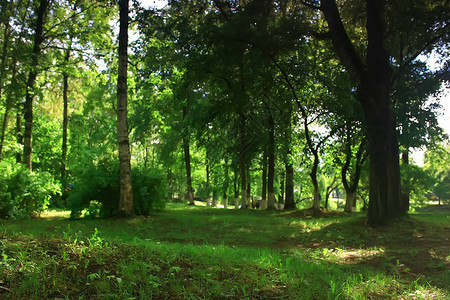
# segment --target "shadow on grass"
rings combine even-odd
[[[92,236],[98,228],[98,234],[102,239],[114,241],[122,244],[159,245],[163,252],[174,252],[183,256],[195,255],[198,263],[207,265],[201,270],[212,268],[211,274],[222,280],[254,281],[271,273],[277,273],[276,269],[284,270],[289,269],[295,273],[300,285],[310,285],[311,297],[318,297],[320,288],[332,289],[332,284],[338,284],[338,291],[343,291],[343,285],[353,280],[360,283],[367,279],[359,278],[358,274],[366,276],[370,270],[386,274],[410,284],[420,279],[444,290],[449,286],[449,224],[438,225],[418,219],[421,214],[397,222],[388,227],[373,229],[365,226],[365,218],[359,215],[351,217],[329,216],[325,218],[309,218],[308,212],[302,211],[287,212],[242,210],[230,210],[201,207],[190,207],[183,209],[177,206],[177,209],[158,212],[149,217],[138,217],[126,220],[106,219],[84,220],[50,219],[38,219],[26,221],[2,221],[0,225],[7,232],[28,234],[35,237],[50,236],[62,237],[69,236]],[[239,265],[232,265],[221,273],[220,267],[223,262],[225,255],[231,261],[249,261],[253,264],[242,269]],[[285,283],[273,285],[273,289],[261,293],[266,297],[283,295],[286,289]],[[249,273],[250,278],[237,279],[233,269],[239,274]],[[203,282],[204,273],[193,276]],[[254,292],[253,297],[258,299],[258,293]],[[241,290],[237,295],[245,296]]]

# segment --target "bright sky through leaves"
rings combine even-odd
[[[162,8],[167,5],[167,0],[140,0],[141,4],[146,8],[155,8],[159,9]]]

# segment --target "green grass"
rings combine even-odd
[[[205,299],[385,299],[444,299],[449,296],[447,288],[450,284],[448,268],[450,257],[448,251],[449,223],[442,222],[449,214],[432,219],[426,214],[414,215],[387,228],[373,229],[366,227],[362,216],[332,216],[314,219],[300,212],[252,211],[218,209],[203,207],[190,207],[180,204],[169,204],[167,210],[158,212],[147,218],[120,219],[68,220],[64,214],[47,213],[44,218],[16,221],[0,221],[0,299]]]

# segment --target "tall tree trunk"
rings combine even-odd
[[[192,182],[191,169],[190,148],[189,137],[184,137],[183,140],[184,157],[186,173],[187,187],[187,199],[189,203],[189,205],[194,205],[193,193]]]
[[[129,4],[128,0],[119,0],[120,13],[119,18],[120,22],[119,41],[119,62],[117,86],[117,121],[118,135],[119,153],[120,175],[120,195],[118,216],[129,216],[134,214],[133,201],[133,193],[131,173],[131,161],[127,117],[127,91],[128,87],[127,80],[128,54],[128,22]]]
[[[319,186],[317,178],[317,173],[319,160],[317,151],[313,151],[314,158],[313,165],[312,169],[309,175],[311,179],[313,186],[313,214],[314,216],[318,216],[320,212],[320,208],[321,198]]]
[[[206,187],[207,191],[206,198],[206,205],[209,206],[210,206],[211,202],[210,193],[210,177],[209,164],[207,158],[206,160]]]
[[[278,204],[283,204],[284,206],[284,200],[285,194],[284,196],[285,188],[285,180],[284,175],[281,171],[280,178],[280,193],[278,197]],[[277,209],[279,207],[278,205]]]
[[[356,192],[359,182],[361,173],[361,169],[367,156],[366,157],[365,152],[366,138],[363,138],[359,145],[358,150],[356,154],[355,169],[354,174],[352,174],[350,182],[347,178],[347,174],[349,171],[351,159],[352,158],[351,143],[350,124],[346,124],[347,135],[346,148],[345,152],[346,156],[346,160],[342,168],[341,173],[341,177],[344,188],[346,192],[346,201],[344,211],[350,213],[356,210]]]
[[[228,201],[227,192],[224,188],[223,195],[223,205],[226,210],[228,207]]]
[[[10,106],[7,104],[5,109],[1,131],[0,144],[0,162],[2,159],[3,151],[3,147],[5,138],[6,130],[9,116]]]
[[[16,115],[16,136],[17,142],[19,145],[23,145],[22,125],[22,119],[21,114],[18,109]],[[16,163],[22,163],[22,158],[21,151],[17,151],[16,154]]]
[[[173,174],[169,166],[167,169],[167,179],[168,187],[169,199],[173,199],[174,195],[173,182]]]
[[[5,11],[2,10],[2,15],[6,14],[6,19],[4,23],[5,25],[3,36],[3,41],[2,52],[0,56],[1,63],[0,68],[0,99],[1,99],[3,88],[3,83],[6,71],[6,58],[7,58],[10,33],[10,15],[6,13],[7,8],[5,6],[4,9]],[[5,107],[5,111],[3,119],[1,132],[0,143],[0,161],[2,160],[3,148],[6,130],[9,116],[9,112],[11,107],[10,98],[10,92],[6,99]],[[15,77],[16,62],[16,58],[14,58],[12,80],[13,81]],[[10,7],[12,8],[12,4]]]
[[[265,149],[263,153],[262,168],[262,176],[261,181],[262,179],[262,184],[261,199],[260,208],[263,209],[267,208],[267,152]]]
[[[406,183],[402,183],[402,188],[403,190],[401,194],[401,198],[402,204],[405,210],[407,211],[409,210],[410,200],[411,187],[409,182],[404,182]],[[405,149],[402,153],[402,163],[405,165],[409,165],[409,149]]]
[[[394,128],[386,128],[394,125],[394,120],[392,116],[385,118],[376,118],[379,120],[369,120],[370,123],[378,123],[378,126],[368,125],[371,127],[368,131],[369,141],[370,165],[369,209],[368,214],[370,225],[374,226],[386,224],[386,222],[403,214],[406,213],[406,209],[401,205],[400,196],[400,175],[398,153],[398,146]],[[389,105],[384,108],[390,110]],[[365,119],[372,119],[370,116]],[[379,128],[378,131],[375,127]]]
[[[228,196],[227,198],[228,187],[230,183],[230,177],[228,173],[229,170],[228,165],[228,161],[225,157],[225,180],[223,186],[222,196],[223,208],[228,208]]]
[[[363,62],[350,40],[342,22],[335,0],[321,0],[321,8],[327,22],[334,49],[357,87],[357,97],[362,105],[365,117],[369,146],[370,163],[368,224],[374,227],[385,224],[390,220],[406,214],[407,208],[401,200],[400,190],[401,192],[399,158],[399,152],[395,126],[395,120],[390,106],[391,80],[392,71],[389,62],[389,56],[386,49],[386,35],[384,15],[385,0],[366,0],[367,32],[367,55],[366,62]]]
[[[268,192],[268,196],[267,209],[275,209],[275,195],[274,188],[275,166],[275,143],[274,134],[275,126],[274,121],[272,115],[269,115],[268,124],[269,133],[268,156],[268,188],[267,186]]]
[[[246,186],[247,188],[246,163],[247,142],[246,137],[246,119],[243,111],[239,111],[239,125],[240,145],[239,164],[241,184],[241,209],[247,209],[248,207],[247,203],[248,203],[247,197],[248,199],[247,191]]]
[[[212,202],[211,206],[213,207],[217,207],[218,198],[218,194],[216,189],[214,187],[212,195]]]
[[[356,199],[356,192],[352,190],[346,190],[346,200],[344,210],[345,212],[352,213],[353,211],[353,205]]]
[[[62,139],[61,172],[61,179],[64,184],[65,181],[66,169],[67,147],[68,120],[68,80],[69,76],[67,72],[64,72],[63,75],[63,132]],[[70,55],[71,41],[65,54],[65,64],[67,65],[69,61]]]
[[[295,209],[296,207],[294,199],[294,171],[293,167],[292,162],[289,161],[285,166],[286,174],[286,185],[285,198],[285,202],[284,209]]]
[[[391,107],[390,94],[392,89],[391,82],[391,75],[392,71],[389,62],[389,55],[386,49],[385,38],[384,1],[367,0],[367,22],[368,38],[367,61],[367,78],[363,79],[357,93],[363,106],[366,122],[369,142],[370,164],[370,175],[369,200],[368,223],[374,226],[385,224],[389,220],[397,217],[407,212],[401,202],[401,190],[398,143],[396,134],[395,121]]]
[[[285,167],[285,175],[286,173],[285,180],[286,180],[285,187],[285,196],[284,209],[295,209],[296,207],[294,199],[294,171],[293,164],[291,143],[292,139],[292,103],[289,106],[289,112],[287,120],[288,121],[286,133],[286,145],[287,149]]]
[[[46,14],[49,4],[49,0],[41,0],[39,6],[37,13],[36,28],[35,27],[34,43],[31,58],[30,70],[26,86],[26,95],[24,109],[25,128],[24,133],[23,162],[31,172],[32,169],[32,142],[33,120],[33,108],[34,90],[39,60],[39,56],[41,52],[41,47],[43,40],[43,28]]]
[[[329,206],[329,198],[332,191],[337,187],[334,185],[336,181],[336,176],[334,176],[332,183],[326,187],[325,198],[325,210],[328,210]]]
[[[225,175],[223,187],[223,204],[225,209],[229,208],[228,207],[228,202],[227,193],[230,181],[229,175],[229,171],[228,160],[229,159],[225,158],[224,165],[225,170],[224,171]]]
[[[185,131],[183,135],[183,141],[184,159],[186,172],[187,188],[187,193],[186,195],[189,205],[195,205],[194,199],[194,195],[192,184],[191,165],[190,148],[190,134],[189,129],[186,125],[185,127]],[[187,115],[187,109],[188,109],[186,105],[184,105],[183,108],[183,120],[185,120]]]
[[[9,113],[12,107],[13,103],[13,89],[10,89],[7,94],[6,99],[6,106],[2,125],[0,141],[0,161],[2,160],[3,148],[6,132],[7,125],[9,117]],[[16,62],[17,62],[15,57],[14,60],[12,70],[11,84],[15,84],[17,82],[16,77],[16,66],[17,68]],[[1,94],[0,92],[0,96],[1,98]]]
[[[239,193],[238,176],[238,172],[239,172],[236,168],[234,171],[234,185],[233,183],[234,191],[234,201],[235,209],[238,209],[239,207]]]
[[[247,171],[246,169],[247,175],[247,185],[246,190],[247,188],[247,205],[249,208],[252,207],[252,201],[251,186],[251,179],[250,168],[251,167],[247,166]]]

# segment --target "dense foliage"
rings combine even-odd
[[[117,213],[119,198],[119,172],[116,164],[110,164],[96,166],[92,166],[86,169],[81,177],[81,180],[67,187],[67,206],[71,211],[71,216],[74,218],[80,217],[84,209],[86,209],[86,215],[90,217],[108,217],[115,216]],[[141,169],[135,168],[133,170],[134,202],[134,210],[137,215],[148,215],[152,210],[164,208],[164,205],[167,194],[166,182],[164,176],[158,170]]]
[[[51,198],[57,198],[61,193],[59,183],[55,180],[51,174],[45,171],[37,172],[30,172],[25,168],[19,164],[8,164],[3,161],[0,165],[0,218],[20,218],[39,215],[43,211],[49,207]]]
[[[325,209],[363,210],[378,211],[371,199],[384,188],[376,167],[380,154],[374,134],[385,129],[390,137],[389,172],[401,179],[402,205],[415,206],[436,198],[448,202],[448,140],[437,121],[443,85],[448,82],[448,1],[427,1],[423,0],[387,2],[383,11],[352,0],[340,1],[333,11],[336,1],[170,1],[162,8],[147,7],[133,2],[129,14],[130,22],[128,46],[128,62],[127,90],[128,129],[122,129],[120,143],[117,133],[117,116],[125,107],[116,103],[119,57],[117,52],[119,8],[111,2],[46,0],[18,1],[0,2],[0,105],[1,125],[0,158],[3,171],[0,180],[2,217],[39,213],[49,205],[71,209],[73,216],[111,216],[119,211],[122,175],[119,166],[119,145],[129,143],[135,215],[147,215],[169,200],[185,201],[206,200],[212,205],[269,208],[313,208],[316,214]],[[388,80],[388,106],[369,106],[372,90],[359,80],[362,74],[376,82],[375,55],[383,61]],[[382,41],[378,41],[365,20],[375,15],[387,28]],[[428,148],[427,161],[423,168],[410,159],[411,151]],[[383,129],[376,114],[383,110],[393,126]],[[339,49],[339,31],[345,34],[345,50]],[[382,218],[402,214],[397,212],[381,212]],[[439,58],[433,66],[426,62],[431,56]],[[29,173],[17,164],[23,164],[33,172]],[[335,27],[340,22],[346,26]]]

